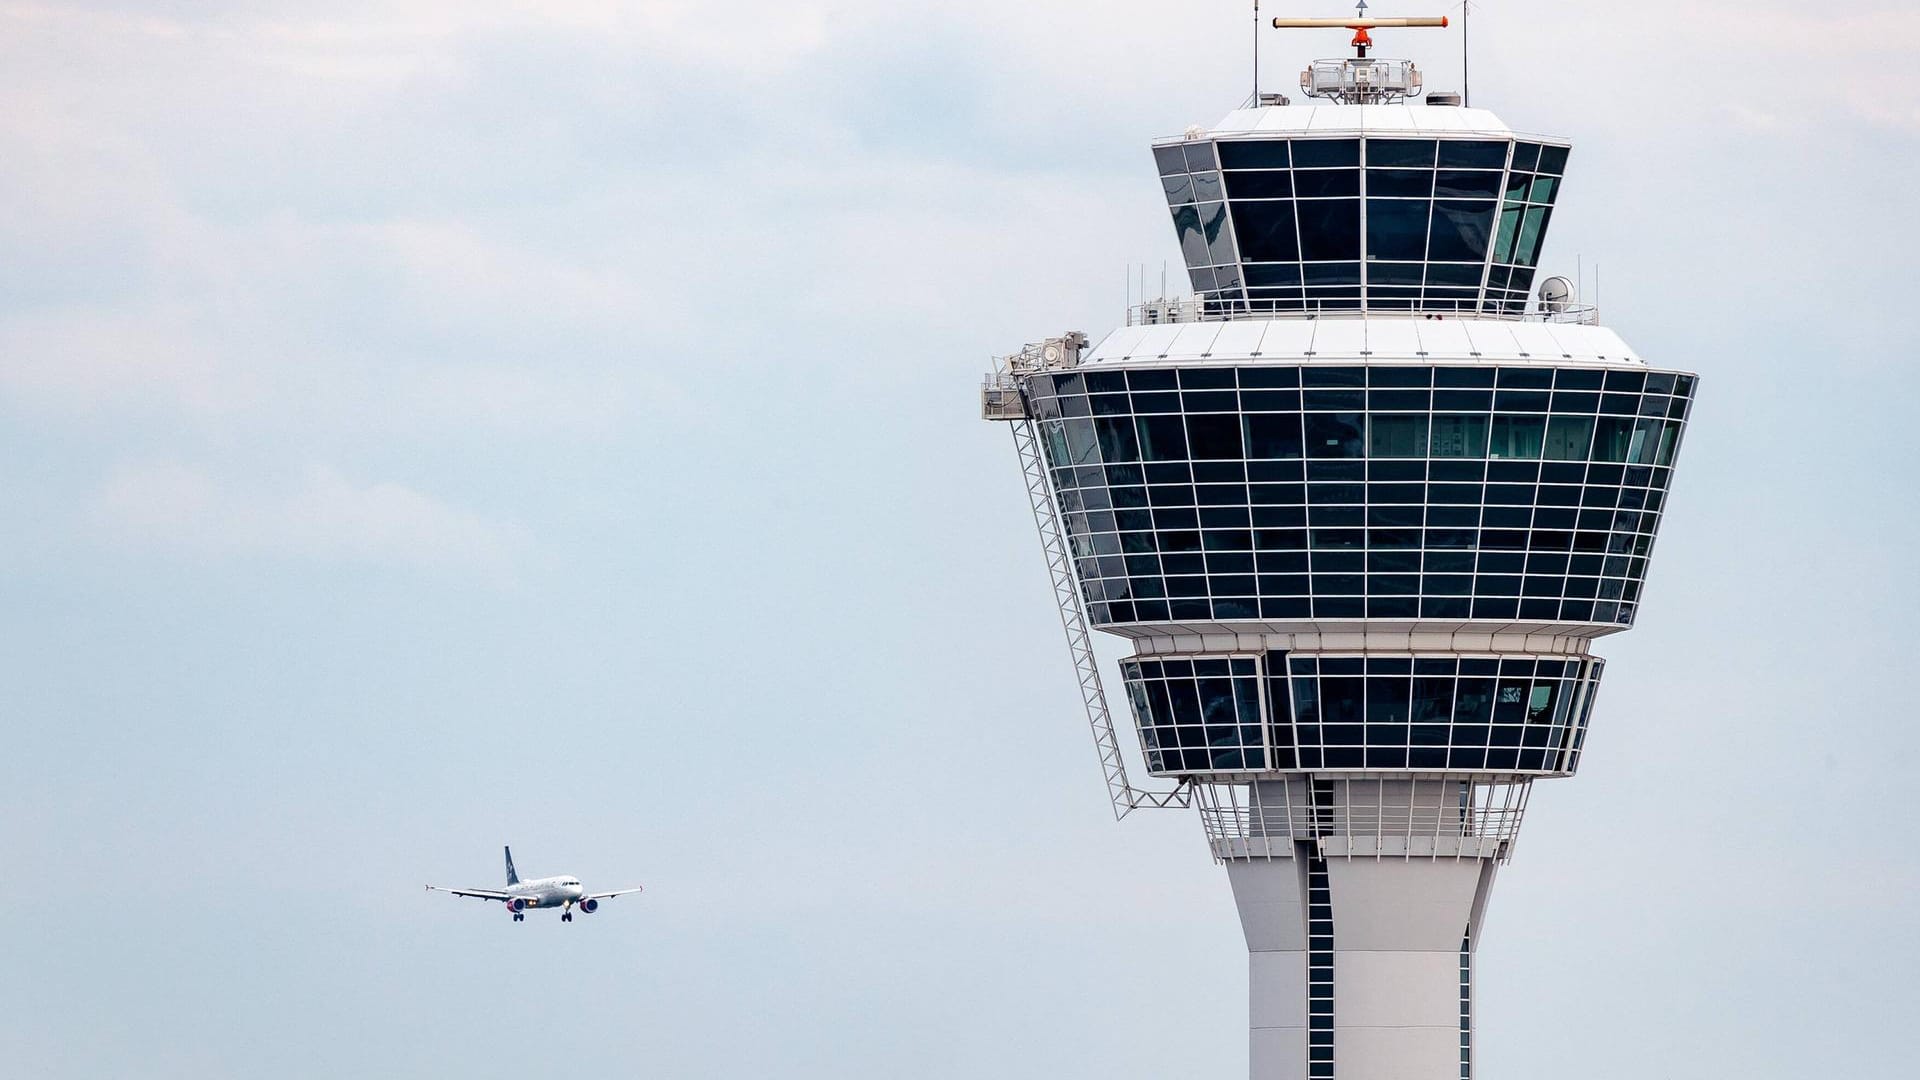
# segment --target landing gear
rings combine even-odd
[[[513,913],[513,921],[517,923],[518,922],[524,921],[524,914],[515,912],[517,913]]]
[[[573,921],[573,916],[571,912],[563,912],[561,919],[562,922],[569,922]]]

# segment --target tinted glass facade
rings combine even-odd
[[[1507,139],[1369,138],[1199,139],[1155,147],[1154,154],[1194,290],[1208,300],[1230,307],[1280,311],[1358,309],[1517,312],[1523,309],[1566,162],[1568,147]]]
[[[1092,370],[1037,375],[1027,386],[1088,614],[1094,624],[1382,619],[1631,625],[1694,387],[1692,375],[1634,369],[1377,365],[1362,367],[1279,366]]]
[[[1122,676],[1150,772],[1166,775],[1268,771],[1366,771],[1389,770],[1564,774],[1575,771],[1603,664],[1598,658],[1524,655],[1358,655],[1270,653],[1263,656],[1137,657],[1122,662]]]

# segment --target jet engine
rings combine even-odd
[[[508,911],[514,914],[520,914],[528,907],[527,900],[523,898],[513,898],[505,901]]]
[[[600,901],[593,898],[586,898],[578,902],[577,907],[584,913],[592,913],[596,911],[600,905]]]

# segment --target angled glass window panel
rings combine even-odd
[[[1232,199],[1255,198],[1288,198],[1294,195],[1290,175],[1283,171],[1230,171],[1224,174],[1227,194]]]
[[[1295,169],[1350,166],[1359,165],[1359,141],[1352,139],[1297,139],[1292,142],[1293,165]]]
[[[1174,145],[1155,147],[1153,152],[1158,172],[1164,176],[1176,173],[1183,173],[1187,171],[1184,153],[1182,147]]]
[[[1302,457],[1302,429],[1299,415],[1294,413],[1252,413],[1244,416],[1247,457],[1257,459],[1289,459]]]
[[[1546,417],[1515,415],[1495,415],[1493,420],[1490,439],[1490,457],[1501,459],[1539,460],[1541,453]]]
[[[1184,144],[1187,172],[1196,173],[1217,170],[1218,166],[1211,141],[1192,141]]]
[[[1366,142],[1366,156],[1368,166],[1413,167],[1432,167],[1435,161],[1435,144],[1434,140],[1370,138]]]
[[[1511,263],[1513,249],[1518,236],[1523,209],[1518,206],[1507,206],[1502,209],[1499,220],[1499,231],[1494,251],[1494,261],[1501,263]]]
[[[1369,197],[1408,197],[1425,199],[1433,195],[1434,173],[1430,170],[1388,169],[1370,169],[1367,173],[1367,193]]]
[[[1317,411],[1345,411],[1360,410],[1366,407],[1365,391],[1354,389],[1329,389],[1304,391],[1302,396],[1306,409]]]
[[[1424,258],[1429,224],[1430,205],[1426,200],[1370,199],[1367,204],[1367,255],[1369,259],[1418,261]]]
[[[1242,458],[1240,416],[1224,414],[1205,414],[1187,416],[1187,431],[1192,453],[1196,459]]]
[[[1201,293],[1210,293],[1217,292],[1219,288],[1215,269],[1211,267],[1188,267],[1188,275],[1194,291]]]
[[[1311,458],[1358,458],[1364,455],[1364,413],[1308,413],[1305,417],[1305,437],[1307,456]]]
[[[1231,231],[1227,226],[1227,216],[1225,204],[1220,202],[1198,204],[1202,227],[1207,243],[1211,262],[1215,264],[1233,263],[1237,257],[1234,250]]]
[[[1226,169],[1287,169],[1290,164],[1287,141],[1278,139],[1227,141],[1219,142],[1218,149],[1221,162]]]
[[[1478,288],[1484,267],[1480,262],[1460,263],[1444,263],[1434,262],[1427,265],[1426,285],[1433,286]]]
[[[1370,286],[1416,286],[1420,284],[1425,267],[1419,262],[1381,262],[1370,261],[1367,269]]]
[[[1436,200],[1428,256],[1429,260],[1471,262],[1484,260],[1490,239],[1496,204],[1492,202]]]
[[[1497,172],[1486,172],[1442,169],[1436,174],[1435,197],[1476,198],[1495,199],[1500,196],[1502,188],[1502,174]]]
[[[1598,462],[1627,462],[1632,441],[1635,420],[1623,417],[1602,416],[1596,421],[1591,460]]]
[[[1507,175],[1506,183],[1504,188],[1505,200],[1506,204],[1520,204],[1527,201],[1527,195],[1534,176],[1529,173],[1515,172]]]
[[[1505,141],[1459,140],[1440,140],[1438,150],[1438,165],[1442,168],[1501,169],[1506,168],[1509,143]]]
[[[1137,461],[1139,457],[1139,449],[1132,417],[1099,416],[1094,421],[1102,459],[1109,462]]]
[[[1551,205],[1557,192],[1559,181],[1557,177],[1544,176],[1534,178],[1530,186],[1529,201],[1533,203]]]
[[[1195,201],[1203,202],[1223,199],[1220,175],[1218,172],[1195,173],[1190,176]]]
[[[1431,448],[1432,456],[1439,457],[1482,459],[1486,457],[1488,437],[1488,417],[1480,415],[1439,414],[1433,417]]]
[[[1565,166],[1569,151],[1568,147],[1548,146],[1542,146],[1537,171],[1559,175],[1564,174]]]
[[[1516,144],[1514,148],[1511,168],[1518,171],[1533,171],[1536,167],[1541,146],[1537,144],[1521,142]]]
[[[1681,426],[1676,422],[1667,422],[1663,430],[1654,463],[1661,466],[1670,466],[1678,443]],[[1657,509],[1659,497],[1656,493],[1650,505]]]
[[[1173,209],[1172,216],[1184,259],[1189,267],[1209,266],[1209,258],[1205,236],[1202,231],[1199,210],[1193,206],[1183,206]]]
[[[1303,276],[1307,286],[1354,286],[1360,283],[1360,262],[1318,262],[1303,265]],[[1348,384],[1321,383],[1320,385],[1364,385],[1364,380]],[[1337,290],[1351,296],[1355,293],[1353,289]]]
[[[1551,212],[1548,207],[1530,206],[1524,212],[1512,259],[1515,264],[1531,267],[1536,263],[1539,250]]]
[[[1428,419],[1425,414],[1374,414],[1370,421],[1370,456],[1380,458],[1410,458],[1427,456]]]
[[[1299,245],[1295,225],[1294,204],[1288,201],[1236,202],[1231,203],[1235,234],[1239,239],[1240,258],[1250,262],[1293,262],[1300,258]],[[1268,283],[1255,280],[1250,271],[1249,285],[1262,285]],[[1291,284],[1284,281],[1276,281],[1271,284]],[[1196,214],[1195,225],[1197,230],[1198,219]]]
[[[1185,428],[1179,415],[1136,416],[1135,422],[1142,459],[1148,461],[1185,461],[1188,457]]]
[[[1180,205],[1195,202],[1191,177],[1183,172],[1162,176],[1163,188],[1169,205]]]
[[[1635,428],[1631,437],[1628,461],[1633,464],[1646,465],[1653,464],[1664,421],[1648,418],[1642,418],[1635,423]]]
[[[1296,196],[1303,199],[1312,198],[1354,196],[1359,194],[1359,171],[1354,169],[1302,170],[1294,173],[1293,180]]]
[[[1550,420],[1546,438],[1544,455],[1547,460],[1570,461],[1585,461],[1592,443],[1593,419],[1585,416],[1554,415]]]
[[[1246,282],[1251,287],[1296,286],[1301,283],[1301,267],[1296,263],[1257,263],[1244,266]],[[1261,380],[1257,385],[1298,385],[1297,372],[1292,373],[1291,379],[1284,383],[1272,381],[1267,372],[1261,372]],[[1246,247],[1247,237],[1246,228],[1241,224],[1236,207],[1236,233],[1241,239],[1243,255]],[[1242,385],[1256,385],[1243,375]],[[1291,217],[1289,212],[1288,220],[1289,230],[1291,226]]]

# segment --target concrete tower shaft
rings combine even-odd
[[[1074,334],[1011,356],[987,384],[984,415],[1012,422],[1115,808],[1193,804],[1234,892],[1250,956],[1250,1058],[1254,1080],[1472,1078],[1473,960],[1493,879],[1512,851],[1533,780],[1575,773],[1604,666],[1591,643],[1633,625],[1695,387],[1694,375],[1651,367],[1587,308],[1551,289],[1531,302],[1536,262],[1570,153],[1565,141],[1514,134],[1489,113],[1453,107],[1371,104],[1256,107],[1153,149],[1195,295],[1149,301],[1095,345]],[[1173,788],[1141,793],[1128,781],[1087,635],[1095,629],[1133,642],[1119,676],[1147,772]]]

